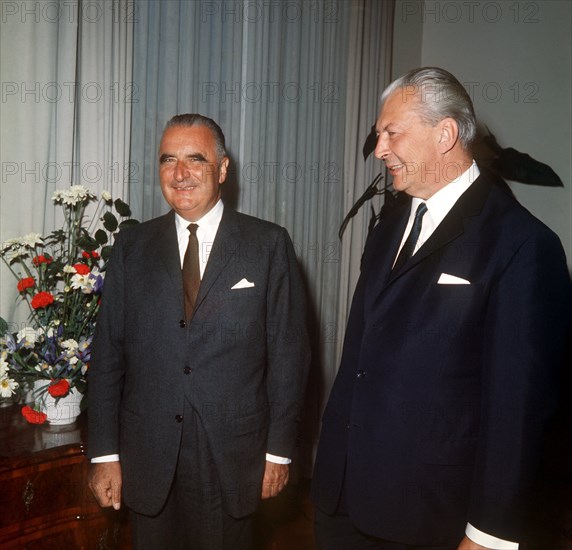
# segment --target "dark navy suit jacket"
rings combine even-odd
[[[459,544],[467,522],[486,533],[511,541],[522,536],[523,511],[538,462],[544,430],[558,403],[558,383],[565,337],[570,327],[572,307],[571,286],[562,247],[557,236],[527,211],[492,178],[483,173],[461,197],[428,240],[398,273],[390,272],[410,211],[410,202],[384,216],[368,240],[348,322],[341,364],[324,415],[312,490],[316,505],[329,514],[336,510],[344,478],[349,515],[355,526],[364,532],[388,540],[417,545]],[[438,284],[442,273],[467,280],[471,284]]]

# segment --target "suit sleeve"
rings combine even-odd
[[[286,231],[282,229],[277,238],[270,266],[267,302],[267,368],[266,383],[270,409],[270,422],[267,446],[267,453],[283,457],[291,457],[298,429],[298,419],[303,400],[310,359],[310,351],[307,325],[305,292],[292,243]]]
[[[88,410],[89,440],[88,456],[91,458],[119,453],[119,406],[122,392],[124,376],[123,345],[124,333],[123,252],[124,232],[117,236],[106,272],[102,299],[92,349],[92,358],[88,375],[89,376],[88,393],[89,405]]]
[[[546,427],[557,406],[559,398],[559,382],[566,338],[570,331],[570,317],[572,308],[571,287],[563,250],[557,237],[550,231],[544,230],[527,239],[513,253],[491,291],[484,324],[484,343],[481,422],[477,458],[472,486],[468,522],[478,529],[502,539],[517,541],[521,538],[526,504],[539,461]]]

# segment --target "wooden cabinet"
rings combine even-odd
[[[14,405],[0,409],[0,549],[48,550],[72,550],[76,549],[95,550],[126,549],[130,548],[128,527],[125,511],[103,510],[97,505],[87,485],[89,462],[86,456],[86,417],[82,414],[77,422],[69,426],[54,427],[47,425],[36,426],[28,424],[21,416],[20,406]]]

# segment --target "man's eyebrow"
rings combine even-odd
[[[203,162],[207,162],[207,158],[202,154],[200,153],[193,153],[186,155],[186,159]],[[159,162],[162,163],[166,161],[166,160],[175,156],[175,155],[167,153],[163,153],[159,158]]]
[[[192,153],[188,155],[185,157],[191,160],[202,161],[207,161],[206,157],[202,154],[200,153]]]
[[[376,125],[376,131],[379,133],[386,131],[394,131],[398,129],[399,128],[399,124],[395,123],[394,121],[390,121],[383,126],[381,127],[377,127]]]

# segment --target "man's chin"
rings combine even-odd
[[[399,174],[395,176],[394,175],[392,183],[395,190],[401,192],[406,192],[406,191],[409,186],[406,180],[407,179],[402,178],[400,174]]]
[[[184,205],[175,205],[173,208],[177,214],[186,220],[190,222],[196,221],[197,217],[197,212],[196,208]]]

